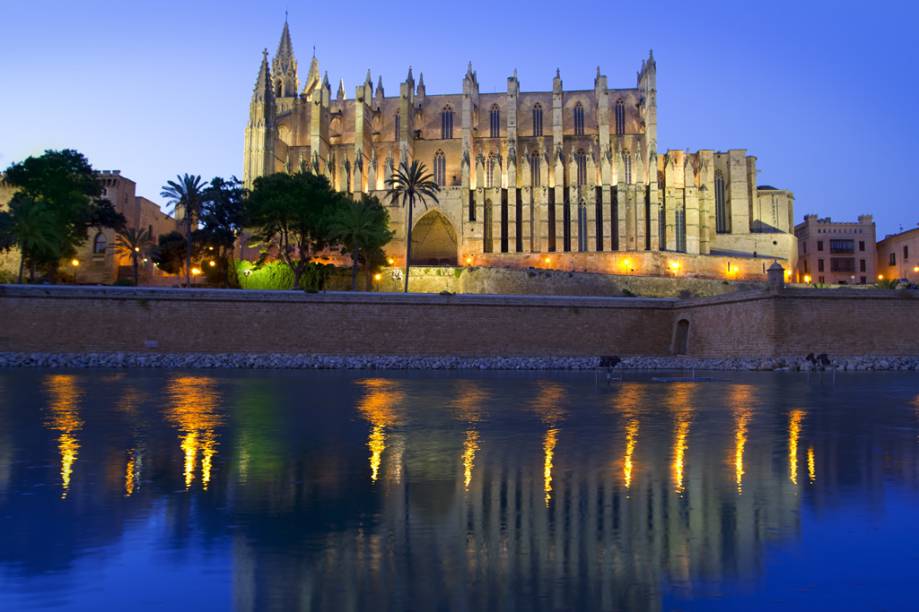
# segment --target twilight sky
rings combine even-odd
[[[313,46],[335,89],[343,77],[349,98],[369,67],[375,80],[381,73],[387,94],[394,95],[410,64],[424,73],[428,94],[459,91],[467,60],[474,62],[482,91],[505,91],[507,76],[517,67],[522,90],[548,90],[557,65],[566,89],[591,88],[598,63],[612,87],[633,86],[641,60],[652,47],[658,63],[659,149],[744,148],[758,157],[759,182],[790,189],[796,194],[796,223],[809,211],[843,220],[873,212],[881,236],[919,223],[919,195],[907,186],[916,175],[912,158],[919,136],[916,102],[919,95],[919,46],[915,34],[919,5],[909,1],[837,2],[771,0],[755,2],[649,2],[410,3],[308,2],[301,0],[157,0],[115,1],[5,0],[0,45],[4,76],[0,107],[0,168],[48,148],[74,147],[87,155],[97,169],[118,169],[138,183],[138,193],[160,202],[159,187],[176,174],[241,175],[243,132],[262,48],[276,49],[286,8],[303,81]]]

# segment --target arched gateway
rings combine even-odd
[[[414,225],[412,232],[412,251],[411,264],[416,265],[436,265],[453,266],[457,265],[458,257],[457,253],[458,247],[456,231],[445,215],[436,209],[431,209],[424,214]]]

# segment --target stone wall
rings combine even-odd
[[[919,355],[919,327],[911,324],[919,317],[919,293],[899,291],[788,289],[777,292],[754,291],[692,300],[591,297],[358,294],[341,293],[307,294],[287,291],[181,290],[53,286],[1,286],[0,309],[5,315],[0,334],[0,352],[304,353],[349,355],[526,356],[671,355],[677,324],[682,320],[688,321],[688,355],[704,357],[753,357],[794,356],[825,352],[834,357],[862,355]]]

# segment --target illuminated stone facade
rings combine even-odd
[[[788,269],[794,264],[793,195],[788,191],[756,186],[756,158],[741,150],[658,153],[656,63],[652,54],[642,62],[634,88],[611,88],[598,67],[592,90],[565,90],[558,70],[548,91],[523,91],[516,71],[508,77],[506,92],[483,93],[471,63],[462,79],[461,93],[427,95],[422,74],[416,81],[411,67],[396,96],[386,96],[381,78],[374,84],[369,71],[350,99],[341,81],[334,95],[327,74],[321,77],[318,58],[312,56],[305,82],[301,83],[287,23],[272,61],[265,50],[258,74],[245,133],[244,182],[250,187],[255,178],[273,172],[307,170],[324,174],[339,191],[372,193],[385,199],[384,183],[402,160],[419,159],[432,171],[441,188],[438,204],[418,207],[414,214],[413,257],[419,263],[471,263],[487,258],[487,265],[510,266],[533,265],[524,258],[493,255],[556,253],[550,267],[570,269],[574,266],[560,253],[589,252],[598,263],[591,267],[616,272],[629,252],[628,273],[667,273],[668,262],[652,255],[662,252],[692,256],[722,255],[735,261],[719,260],[691,266],[702,276],[723,276],[733,268],[735,276],[761,276],[775,257]],[[404,251],[405,213],[400,209],[390,211],[396,237],[388,249],[396,261]]]

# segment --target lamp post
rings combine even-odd
[[[77,258],[73,258],[70,263],[73,270],[74,280],[74,284],[77,284],[77,274],[80,264],[80,262]]]

